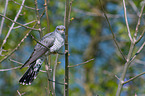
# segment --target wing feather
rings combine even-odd
[[[21,69],[26,66],[27,66],[32,63],[40,57],[45,53],[49,50],[48,49],[38,43],[37,44],[35,47],[33,52],[29,58],[20,69]],[[53,46],[55,38],[53,34],[54,33],[48,33],[50,34],[46,34],[42,39],[40,42],[42,44],[49,48],[52,46]]]

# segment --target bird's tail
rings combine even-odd
[[[24,84],[28,85],[32,85],[31,84],[34,79],[36,79],[37,76],[43,62],[43,60],[42,59],[38,59],[32,64],[31,64],[25,73],[21,78],[21,79],[19,80],[20,84],[26,85]]]

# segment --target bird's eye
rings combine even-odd
[[[57,30],[60,31],[59,27]]]

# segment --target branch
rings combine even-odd
[[[16,16],[15,17],[14,21],[11,26],[4,40],[3,41],[1,48],[2,50],[2,48],[6,42],[6,41],[10,34],[12,30],[14,25],[15,25],[15,23],[17,20],[21,12],[23,7],[24,6],[21,6]],[[26,0],[23,0],[22,3],[22,5],[24,5],[25,1]],[[5,17],[4,14],[3,16]]]
[[[29,9],[35,10],[36,9],[25,5],[21,5],[21,4],[13,0],[9,0],[13,2],[14,2],[14,3],[22,6]]]
[[[17,67],[5,69],[0,69],[0,71],[8,71],[20,68],[22,66],[19,66]]]
[[[23,63],[17,61],[12,59],[9,59],[10,61],[23,65]]]
[[[23,41],[24,43],[24,41],[27,37],[31,31],[31,29],[22,39],[15,49],[14,49],[6,56],[1,60],[0,59],[0,63],[6,59],[18,49],[22,43]]]
[[[134,42],[131,36],[130,30],[127,17],[126,9],[125,0],[123,0],[124,13],[125,20],[128,32],[128,35],[132,43]]]
[[[145,44],[145,42],[144,42],[136,53],[131,59],[130,62],[131,63],[142,50],[144,48]]]
[[[2,31],[5,18],[3,17],[2,18],[0,30],[0,37],[1,35]],[[7,8],[8,2],[10,0],[6,0],[4,12],[4,16],[6,15]]]
[[[136,31],[135,29],[134,38],[133,36],[135,43],[136,41],[137,35],[139,26],[140,26],[141,19],[144,7],[144,5],[143,3],[140,14],[139,15],[138,22],[136,26]],[[141,39],[143,36],[140,36]],[[140,40],[139,38],[138,42]],[[143,32],[144,34],[144,31]]]
[[[143,72],[138,75],[134,77],[133,77],[130,79],[122,83],[123,85],[131,81],[132,81],[140,76],[145,74],[145,72]]]
[[[59,55],[57,53],[56,58],[53,71],[53,81],[57,81],[55,79],[55,75],[57,63],[58,57]],[[55,82],[53,82],[53,87],[55,93]]]
[[[141,40],[144,35],[145,31],[145,28],[142,33],[136,41],[135,44],[136,44]]]
[[[48,9],[48,5],[47,0],[45,0],[45,5],[44,3],[46,16],[47,24],[47,30],[49,34],[50,31],[50,26],[49,22]]]
[[[43,36],[43,34],[41,24],[39,13],[38,5],[37,4],[37,0],[35,0],[35,9],[37,18],[37,22],[39,29],[39,31],[38,29],[40,36],[40,40]]]
[[[20,23],[16,22],[9,18],[1,14],[0,15],[1,16],[11,21],[12,22],[17,24],[28,29],[35,30],[36,31],[40,31],[38,29],[32,28],[24,25]]]
[[[26,8],[34,10],[36,9],[25,5],[23,5],[24,8]],[[14,3],[22,6],[21,4],[13,0],[9,0],[13,2],[14,2]],[[45,9],[43,7],[38,10]]]
[[[94,58],[89,60],[88,60],[82,63],[70,66],[69,67],[69,68],[74,67],[85,64],[93,60],[94,60]]]
[[[35,22],[37,21],[35,20],[32,21],[25,24],[22,25],[26,25],[25,26]],[[23,26],[16,26],[18,27],[13,27],[13,29],[16,29],[21,27]]]
[[[17,89],[17,91],[18,95],[21,96],[25,94],[25,92],[21,94]]]
[[[22,39],[16,48],[14,49],[6,56],[1,60],[0,59],[0,63],[6,59],[17,50],[20,46],[23,41],[24,43],[24,41],[32,30],[30,30],[24,37],[23,39],[22,37]],[[44,15],[45,11],[43,11],[40,17],[40,18]],[[35,27],[37,24],[37,22],[36,22],[32,28],[36,28]]]
[[[124,60],[126,61],[126,58],[121,50],[117,41],[114,33],[111,26],[105,11],[103,7],[103,5],[102,8],[102,9],[104,13],[104,15],[106,19],[112,34],[113,38],[114,41],[117,47],[117,48],[121,54]],[[100,0],[99,0],[100,4],[101,5],[102,5],[101,2]]]
[[[65,53],[66,51],[65,58],[65,72],[64,85],[65,83],[64,90],[64,96],[69,96],[69,60],[68,47],[68,33],[69,19],[69,0],[66,0],[65,5],[65,18],[64,16],[65,20],[65,26],[66,30],[65,35],[66,39],[65,37]]]

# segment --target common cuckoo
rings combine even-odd
[[[49,33],[44,36],[36,45],[33,52],[29,58],[20,69],[22,69],[24,67],[29,66],[29,67],[25,73],[21,78],[21,79],[19,80],[20,84],[26,85],[24,84],[29,85],[30,85],[35,78],[36,80],[36,78],[41,67],[41,65],[43,62],[45,56],[43,55],[50,55],[48,54],[58,53],[58,52],[63,45],[64,45],[65,39],[65,26],[61,25],[59,26],[57,26],[54,32]]]

